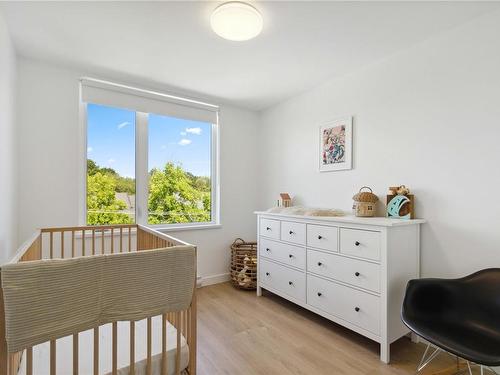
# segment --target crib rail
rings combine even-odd
[[[140,251],[182,245],[192,245],[152,229],[139,225],[117,225],[47,228],[37,231],[30,240],[25,243],[10,262],[16,263],[44,259],[68,258],[93,255]],[[177,332],[176,343],[175,368],[175,374],[181,374],[181,335],[185,337],[189,348],[189,362],[186,370],[189,375],[196,375],[196,289],[195,287],[190,308],[182,311],[163,314],[161,328],[161,375],[167,375],[167,322],[174,326]],[[33,367],[33,347],[28,347],[24,352],[14,353],[8,353],[5,336],[5,320],[2,290],[0,287],[0,375],[18,375],[22,355],[26,355],[26,375],[31,375],[38,372]],[[112,322],[112,375],[117,374],[118,366],[118,322]],[[136,351],[135,328],[136,323],[131,320],[129,342],[130,374],[135,375],[136,371],[135,355]],[[147,317],[147,352],[146,375],[152,374],[152,317]],[[99,336],[100,326],[92,328],[94,332],[93,349],[93,375],[99,375]],[[74,332],[73,337],[73,375],[79,375],[79,332]],[[56,340],[51,340],[50,345],[50,375],[56,375],[56,365],[57,355]]]

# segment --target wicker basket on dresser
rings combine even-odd
[[[407,281],[419,277],[420,241],[420,226],[425,220],[402,220],[381,218],[331,217],[311,217],[255,212],[258,216],[258,272],[257,293],[260,297],[265,289],[380,343],[380,360],[388,364],[390,357],[390,344],[410,332],[400,319],[400,309]]]

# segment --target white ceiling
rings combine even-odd
[[[258,38],[245,42],[232,42],[221,39],[212,32],[209,25],[209,15],[218,3],[205,2],[6,2],[1,4],[18,51],[21,55],[68,65],[123,74],[217,98],[244,107],[259,110],[270,106],[317,85],[328,78],[342,75],[383,58],[498,7],[500,3],[455,2],[253,2],[264,15],[264,30]]]

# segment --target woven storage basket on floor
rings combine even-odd
[[[249,290],[255,290],[257,283],[257,242],[245,242],[242,238],[237,238],[231,246],[231,264],[230,269],[231,283],[236,287]]]

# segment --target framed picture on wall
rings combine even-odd
[[[320,126],[319,159],[319,171],[322,172],[344,170],[352,169],[352,117],[350,116],[345,117],[330,121]]]

